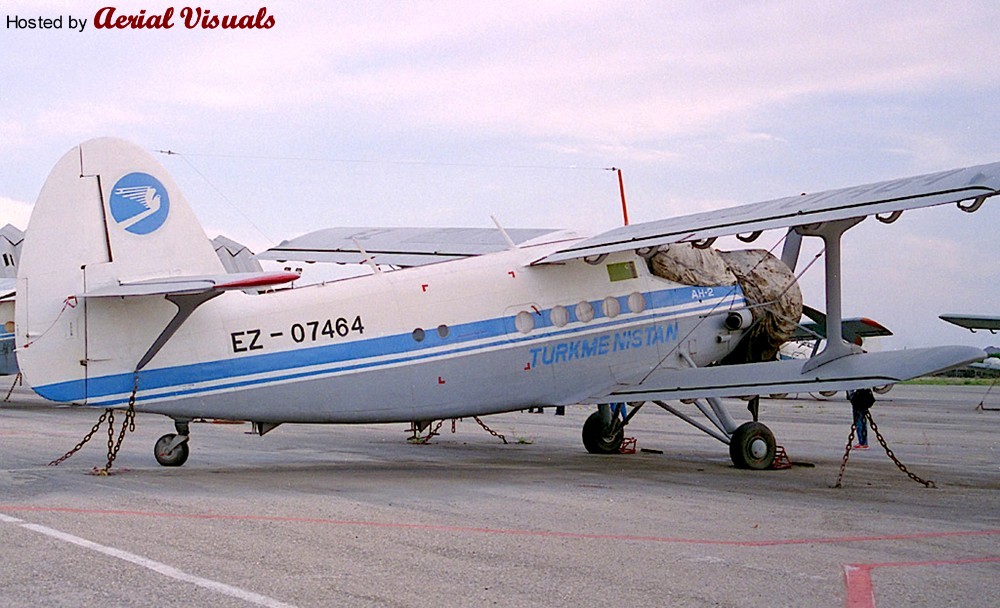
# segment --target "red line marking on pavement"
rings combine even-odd
[[[944,532],[932,532],[870,536],[743,541],[735,540],[641,536],[622,534],[603,534],[537,530],[490,528],[471,526],[394,522],[386,522],[281,516],[217,514],[207,513],[175,513],[34,506],[26,505],[0,505],[0,512],[8,511],[66,513],[93,515],[240,521],[257,521],[281,523],[301,523],[374,528],[409,529],[466,533],[567,538],[586,540],[613,540],[664,543],[748,547],[764,547],[809,544],[837,544],[956,537],[1000,535],[1000,529]]]
[[[874,592],[871,577],[871,568],[866,565],[849,564],[844,566],[844,572],[846,591],[845,608],[874,608]]]
[[[875,608],[874,591],[871,575],[872,570],[880,568],[929,567],[949,565],[962,565],[1000,562],[1000,557],[984,557],[952,560],[940,560],[920,562],[894,562],[859,564],[844,564],[844,572],[846,589],[845,608]]]

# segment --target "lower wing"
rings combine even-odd
[[[806,373],[802,373],[804,360],[789,360],[700,368],[656,370],[636,385],[618,385],[604,395],[596,395],[593,401],[629,401],[731,397],[766,394],[805,392],[824,390],[848,390],[898,382],[964,365],[984,358],[986,353],[979,348],[960,346],[937,347],[850,355],[829,362]]]

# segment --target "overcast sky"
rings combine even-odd
[[[124,136],[148,149],[181,152],[159,158],[175,175],[210,236],[222,233],[258,250],[313,229],[336,226],[491,226],[490,213],[508,227],[566,227],[598,232],[621,224],[617,178],[606,167],[622,167],[632,222],[1000,160],[1000,4],[993,2],[717,2],[511,1],[463,2],[268,2],[275,26],[265,30],[188,30],[175,14],[175,27],[167,31],[96,30],[92,20],[106,2],[4,2],[0,12],[0,186],[0,221],[25,227],[31,206],[51,167],[67,149],[93,136]],[[1000,315],[1000,265],[996,264],[1000,201],[992,200],[974,215],[950,206],[909,212],[890,227],[868,220],[845,236],[845,315],[874,317],[898,334],[885,344],[894,349],[939,344],[1000,345],[1000,337],[953,328],[936,318],[943,311]],[[802,279],[807,303],[823,308],[821,262]],[[256,13],[259,4],[214,0],[196,5],[218,14]],[[9,19],[61,16],[62,30],[15,29]],[[148,16],[184,3],[142,2]],[[69,31],[69,17],[88,20],[83,32]],[[121,3],[120,13],[138,12],[140,3]],[[820,248],[807,240],[803,263]]]

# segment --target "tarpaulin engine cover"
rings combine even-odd
[[[720,363],[731,364],[774,360],[780,346],[791,337],[801,318],[803,302],[801,292],[793,273],[781,260],[765,250],[756,249],[729,251],[695,248],[686,242],[663,247],[652,257],[650,265],[654,275],[683,284],[699,286],[719,286],[739,284],[751,309],[753,323],[736,348]]]

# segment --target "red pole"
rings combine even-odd
[[[622,173],[621,169],[616,169],[619,183],[622,208],[624,225],[628,226],[629,224],[626,201]]]

